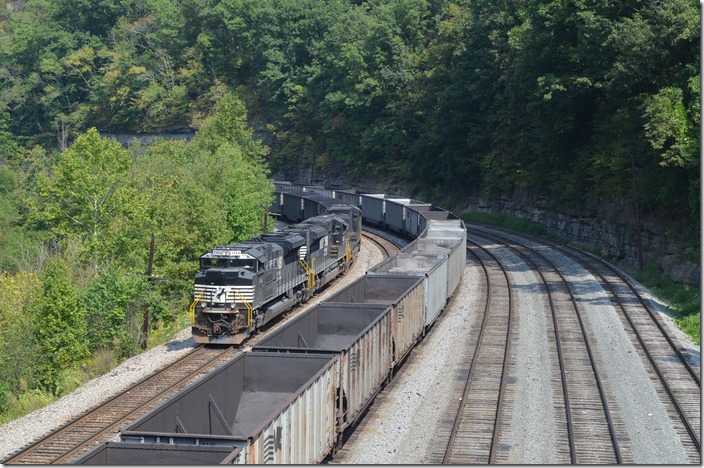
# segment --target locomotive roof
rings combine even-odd
[[[298,228],[310,226],[312,230],[323,232],[330,226],[333,221],[337,221],[342,224],[346,225],[350,222],[338,213],[328,213],[311,218],[300,223],[289,226],[289,228]]]
[[[327,235],[333,220],[347,226],[348,220],[338,214],[332,213],[317,216],[309,219],[304,222],[288,226],[281,231],[265,233],[253,239],[234,244],[219,246],[201,256],[207,258],[236,255],[228,252],[235,252],[246,253],[263,263],[270,259],[273,253],[281,250],[283,255],[287,255],[292,250],[303,246],[306,242],[302,232],[310,232],[313,240],[318,239]]]
[[[270,251],[282,250],[282,247],[273,243],[254,240],[250,240],[239,243],[216,247],[202,256],[206,258],[224,256],[228,256],[230,255],[224,252],[240,252],[245,253],[253,257],[263,263],[267,261],[271,255],[267,251],[272,252]]]

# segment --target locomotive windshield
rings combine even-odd
[[[214,257],[210,258],[201,258],[201,269],[208,269],[213,267],[226,268],[242,268],[257,272],[257,261],[253,259],[239,259],[221,258]]]

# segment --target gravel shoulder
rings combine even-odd
[[[45,437],[93,408],[97,407],[147,377],[175,362],[190,352],[196,346],[189,327],[176,334],[172,340],[125,361],[108,373],[91,380],[71,393],[50,404],[23,417],[9,422],[0,426],[0,460],[4,460],[33,442]],[[351,269],[346,275],[327,287],[306,304],[312,306],[319,303],[327,297],[337,292],[362,275],[370,268],[381,261],[382,253],[373,243],[367,242],[362,244],[362,248]],[[276,326],[269,329],[275,330]]]
[[[410,464],[434,462],[440,449],[438,436],[447,424],[445,418],[457,407],[456,388],[462,386],[465,373],[463,362],[479,327],[484,275],[479,264],[469,261],[455,296],[422,342],[416,347],[393,380],[378,396],[363,419],[332,462],[344,464]],[[688,463],[670,426],[641,362],[638,358],[613,308],[596,280],[579,266],[555,253],[549,253],[565,269],[571,281],[580,285],[579,303],[585,310],[585,323],[591,334],[596,337],[596,351],[601,361],[612,363],[603,371],[615,409],[620,413],[628,433],[627,445],[631,463]],[[517,257],[502,249],[502,256],[510,266],[517,293],[519,331],[513,345],[512,410],[504,417],[507,424],[500,442],[510,445],[507,462],[516,464],[537,463],[556,464],[553,404],[554,390],[549,377],[550,344],[546,335],[547,309],[537,275],[523,266]],[[29,443],[42,437],[188,353],[195,345],[187,328],[165,344],[126,361],[109,373],[96,379],[50,405],[27,416],[0,426],[0,459],[6,458]],[[350,272],[307,304],[314,305],[340,290],[381,260],[383,254],[370,242],[366,242]],[[666,312],[665,303],[648,293],[648,299],[657,309],[673,334],[690,354],[694,365],[699,368],[699,348],[678,330]]]
[[[334,464],[403,464],[430,463],[435,447],[436,428],[451,405],[457,402],[447,399],[452,394],[457,375],[461,373],[464,345],[470,341],[470,335],[477,324],[473,322],[477,315],[473,312],[484,305],[478,303],[479,297],[471,286],[485,283],[479,266],[468,264],[455,296],[421,343],[413,351],[391,383],[378,395],[369,412],[334,459]]]

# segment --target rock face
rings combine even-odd
[[[634,268],[638,267],[639,259],[638,239],[633,208],[626,203],[579,209],[548,209],[548,199],[519,193],[492,200],[477,199],[470,203],[468,209],[482,212],[506,214],[529,220],[546,227],[549,233],[565,238],[574,243],[597,248],[602,255]],[[659,219],[645,218],[641,220],[641,230],[640,234],[643,250],[644,264],[654,259],[659,263],[664,273],[677,282],[691,284],[699,284],[701,277],[701,266],[691,259],[685,258],[681,236],[674,232],[675,228]]]
[[[629,202],[616,203],[607,206],[599,205],[577,209],[553,208],[548,197],[518,191],[489,200],[478,197],[467,200],[464,206],[452,210],[458,213],[465,211],[474,211],[505,214],[529,220],[546,227],[549,233],[567,239],[573,243],[598,249],[601,255],[631,268],[637,268],[639,263],[638,239],[633,209]],[[689,284],[700,284],[701,270],[698,261],[692,259],[693,254],[685,255],[687,245],[698,245],[698,241],[684,242],[674,223],[665,222],[661,219],[644,217],[641,221],[641,237],[644,264],[656,259],[664,273],[674,281]],[[369,193],[385,193],[403,197],[417,198],[425,201],[436,202],[423,195],[411,193],[405,188],[372,178],[366,180],[349,182],[341,170],[334,175],[330,172],[312,173],[304,170],[292,177],[282,174],[275,174],[272,178],[307,185],[322,185],[328,187],[350,188]]]
[[[701,266],[690,261],[681,261],[677,255],[668,255],[659,259],[660,264],[664,272],[675,282],[691,284],[699,284],[701,277]]]

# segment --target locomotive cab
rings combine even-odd
[[[256,319],[255,312],[262,299],[260,296],[266,284],[272,282],[275,278],[276,267],[281,264],[282,250],[277,244],[256,242],[220,247],[200,257],[200,270],[195,277],[195,306],[198,312],[197,317],[192,317],[192,331],[197,342],[230,342],[232,336],[242,332],[246,335]]]

